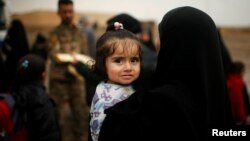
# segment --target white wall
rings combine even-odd
[[[221,26],[246,27],[250,27],[250,7],[249,9],[250,4],[250,0],[125,0],[74,0],[76,10],[82,12],[86,11],[89,12],[103,12],[114,13],[126,12],[132,14],[136,17],[142,20],[151,19],[157,21],[155,22],[160,22],[161,19],[166,12],[176,7],[186,5],[193,6],[202,10],[206,12],[213,18],[217,25]],[[9,1],[11,13],[22,12],[34,10],[56,10],[57,6],[57,0],[6,0]]]

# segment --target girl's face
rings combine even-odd
[[[126,85],[130,84],[138,78],[140,73],[140,61],[139,52],[139,48],[135,43],[134,45],[129,47],[125,46],[123,46],[120,44],[116,49],[113,54],[107,57],[105,63],[108,79],[107,83],[111,83],[118,84]]]

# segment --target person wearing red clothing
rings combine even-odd
[[[243,93],[244,84],[243,77],[244,68],[239,66],[239,62],[234,62],[232,65],[231,71],[228,76],[227,81],[227,85],[229,93],[231,104],[232,112],[235,123],[238,124],[242,125],[246,124],[247,116],[244,100]]]

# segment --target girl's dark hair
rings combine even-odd
[[[20,59],[17,65],[16,77],[15,82],[17,84],[23,84],[28,83],[34,81],[40,81],[41,76],[44,71],[45,73],[45,60],[41,57],[37,55],[33,54],[28,54]]]
[[[128,50],[131,46],[133,44],[137,44],[140,58],[141,60],[141,53],[142,53],[141,49],[141,45],[139,39],[131,32],[125,29],[122,28],[124,27],[119,28],[115,27],[115,25],[116,24],[112,23],[110,24],[109,24],[106,31],[98,40],[96,46],[96,56],[95,60],[96,60],[95,66],[94,68],[96,72],[106,79],[107,77],[105,63],[106,58],[114,53],[117,48],[121,45],[126,46]]]

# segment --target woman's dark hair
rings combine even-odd
[[[107,30],[98,40],[96,46],[96,56],[95,61],[96,59],[95,67],[95,71],[100,74],[105,78],[103,79],[107,78],[105,63],[106,58],[114,53],[117,48],[121,45],[127,48],[125,50],[130,49],[131,45],[136,44],[137,44],[140,58],[141,60],[141,47],[139,39],[131,32],[127,30],[122,27],[119,28],[115,27],[115,23],[112,23],[108,25]]]

